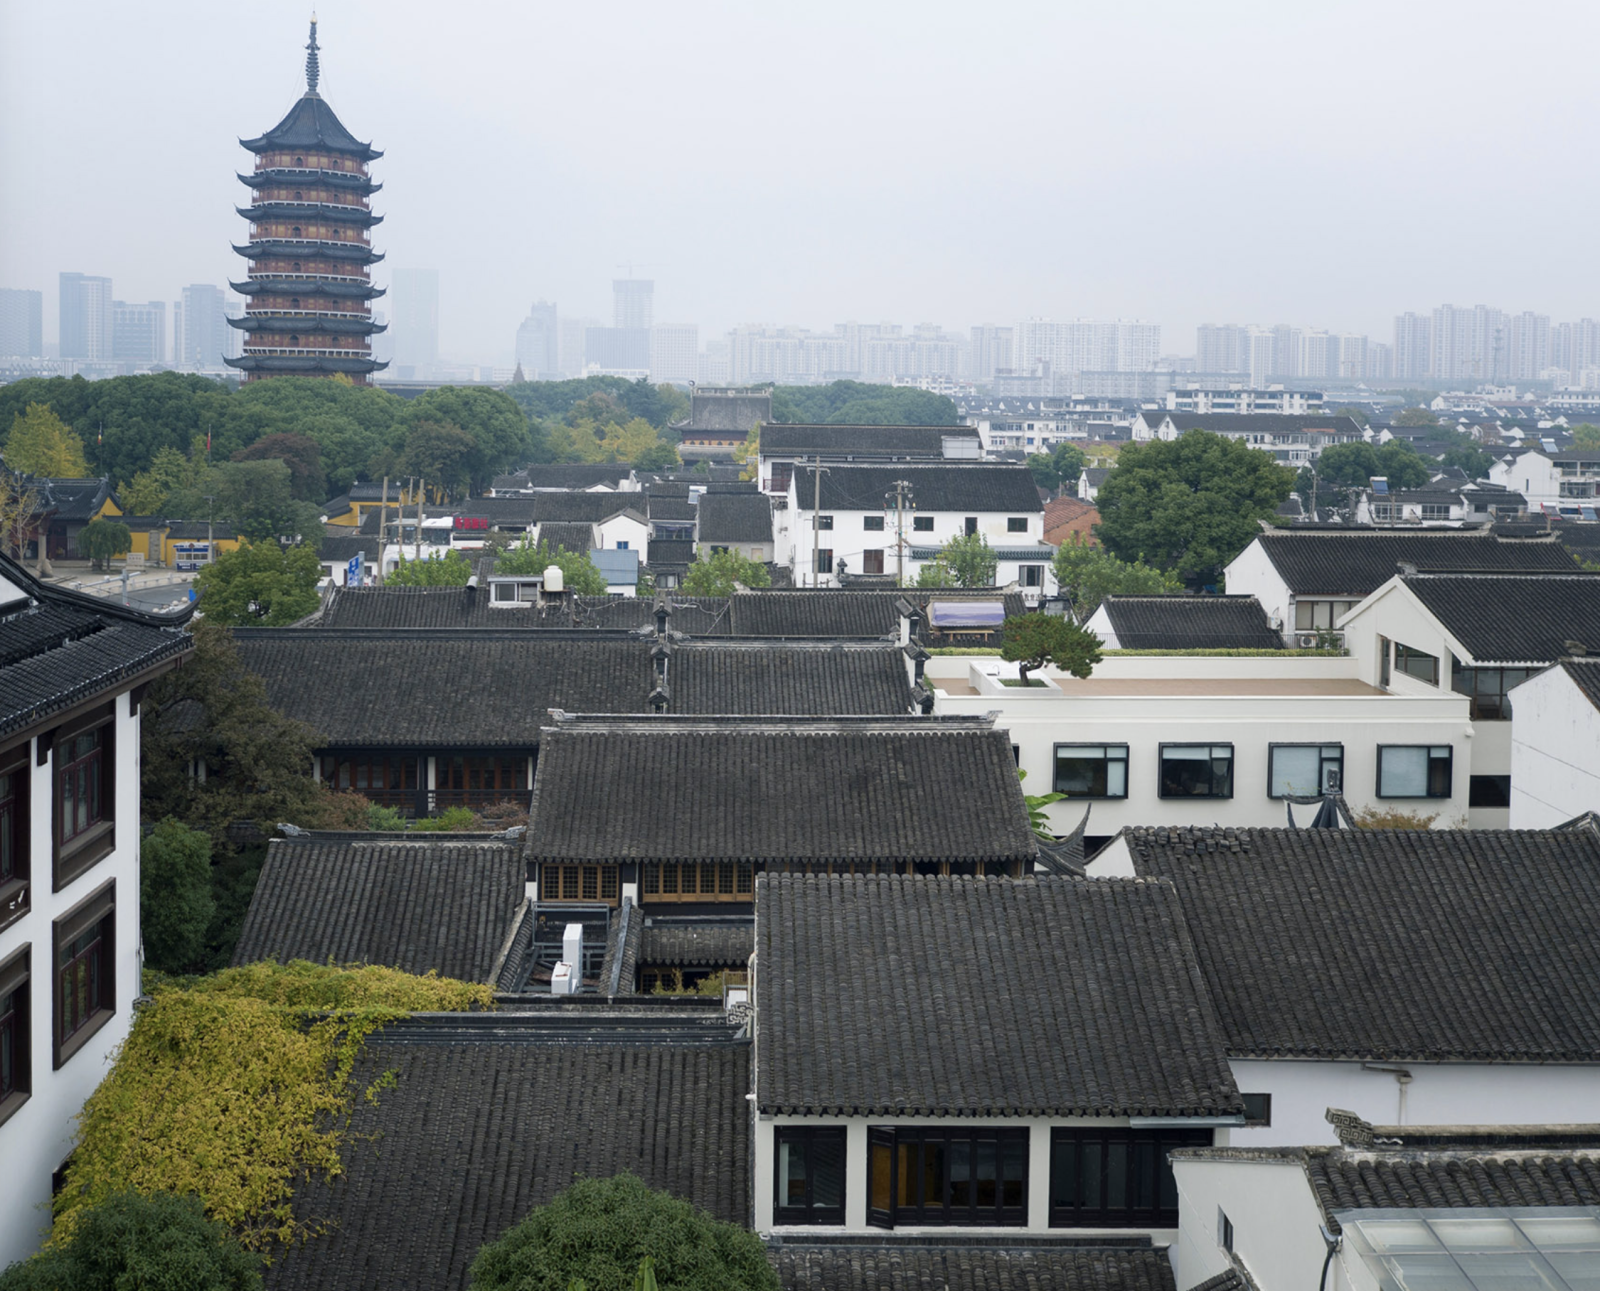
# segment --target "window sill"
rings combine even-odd
[[[115,850],[115,821],[102,821],[60,848],[54,869],[54,891],[60,892]]]
[[[28,879],[13,879],[0,886],[0,931],[29,913],[31,906],[31,885]]]
[[[0,1100],[0,1126],[3,1126],[6,1121],[31,1098],[31,1090],[17,1090]]]
[[[59,1071],[67,1062],[86,1046],[88,1042],[115,1014],[115,1009],[103,1008],[96,1013],[76,1032],[58,1046],[54,1066]]]

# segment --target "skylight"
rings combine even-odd
[[[1374,1209],[1339,1212],[1336,1217],[1344,1230],[1348,1262],[1361,1261],[1383,1291],[1600,1291],[1600,1206],[1598,1207]]]

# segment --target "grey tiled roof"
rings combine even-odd
[[[1002,512],[1020,515],[1043,513],[1043,505],[1031,474],[1025,466],[984,464],[928,465],[911,463],[888,466],[834,465],[824,471],[821,492],[822,511],[883,511],[895,492],[897,481],[904,479],[912,484],[911,497],[918,512]],[[811,511],[815,495],[815,469],[796,465],[793,481],[801,507]]]
[[[645,920],[638,956],[639,962],[646,965],[662,965],[679,967],[741,965],[748,960],[753,948],[754,920],[724,918],[712,920],[666,919],[656,917]]]
[[[265,1271],[268,1291],[467,1291],[469,1267],[479,1249],[580,1176],[604,1178],[626,1170],[728,1222],[749,1221],[749,1046],[687,1036],[681,1043],[655,1043],[597,1031],[588,1043],[580,1026],[564,1028],[503,1014],[446,1015],[391,1025],[369,1040],[355,1080],[364,1084],[392,1069],[396,1083],[355,1111],[341,1178],[296,1186],[296,1211],[329,1220],[328,1231],[284,1253]]]
[[[1551,1062],[1600,1060],[1600,962],[1591,951],[1600,920],[1600,837],[1592,827],[1564,831],[1248,829],[1139,828],[1124,832],[1138,875],[1169,877],[1175,884],[1232,1055],[1333,1059]]]
[[[589,489],[602,484],[616,485],[628,479],[633,467],[625,463],[576,463],[572,464],[542,464],[530,465],[513,474],[494,477],[493,486],[496,490],[525,489],[557,490]]]
[[[1282,638],[1272,627],[1258,600],[1252,596],[1109,596],[1102,602],[1121,648],[1142,649],[1196,649],[1239,648],[1274,650],[1283,648]]]
[[[1226,434],[1265,433],[1275,435],[1319,432],[1328,432],[1357,441],[1363,437],[1360,425],[1350,415],[1335,415],[1330,413],[1286,414],[1191,413],[1158,411],[1145,416],[1147,424],[1158,425],[1169,418],[1179,433],[1194,429]]]
[[[965,1238],[925,1237],[910,1241],[808,1242],[789,1238],[769,1245],[769,1256],[786,1291],[1174,1291],[1173,1273],[1167,1253],[1141,1244],[1083,1246],[1045,1240]]]
[[[449,978],[487,982],[523,894],[524,869],[518,845],[504,842],[434,842],[419,840],[335,842],[280,840],[271,841],[232,961],[236,964],[297,959],[375,964],[418,974],[434,970]]]
[[[644,720],[566,719],[544,733],[533,794],[528,854],[531,859],[712,859],[821,861],[831,859],[1013,861],[1031,866],[1037,853],[1006,733],[955,719],[712,719],[660,717]]]
[[[376,566],[379,556],[379,543],[376,536],[349,536],[328,534],[323,537],[318,552],[319,559],[324,562],[346,563],[359,553],[363,555],[368,565]]]
[[[1402,561],[1423,570],[1514,573],[1573,572],[1573,559],[1554,541],[1498,538],[1474,531],[1442,530],[1398,533],[1380,530],[1361,530],[1301,532],[1291,529],[1266,532],[1256,539],[1293,594],[1304,596],[1316,594],[1345,597],[1365,597],[1398,573]]]
[[[593,524],[585,522],[567,522],[547,521],[538,526],[537,539],[539,543],[549,547],[587,555],[595,547],[595,532]]]
[[[910,685],[904,654],[894,645],[735,644],[710,641],[676,647],[668,657],[667,674],[671,712],[703,714],[882,715],[906,714],[911,710]]]
[[[1585,697],[1595,708],[1600,709],[1600,660],[1587,661],[1563,663],[1563,669]]]
[[[766,422],[760,430],[761,455],[766,456],[823,456],[859,459],[885,458],[942,460],[944,439],[953,438],[977,441],[979,437],[976,427],[968,425],[931,426],[871,426],[799,424]]]
[[[757,493],[708,493],[699,501],[697,534],[699,542],[710,544],[749,543],[770,543],[773,539],[773,522],[770,499],[765,495]]]
[[[653,538],[648,542],[646,564],[654,570],[668,570],[686,568],[696,557],[695,543],[689,539],[675,540]]]
[[[1241,1105],[1173,888],[1166,882],[1128,879],[971,879],[904,877],[835,877],[764,874],[757,878],[758,1104],[764,1112],[842,1115],[1081,1116],[1199,1116],[1237,1114]]]
[[[1600,651],[1600,574],[1573,574],[1566,576],[1527,577],[1495,575],[1406,577],[1404,584],[1471,654],[1469,662],[1549,664],[1572,651],[1566,643],[1576,641],[1591,650]]]

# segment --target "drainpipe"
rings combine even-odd
[[[1409,1069],[1397,1066],[1364,1062],[1360,1065],[1362,1070],[1391,1074],[1395,1076],[1398,1085],[1397,1114],[1396,1125],[1403,1126],[1407,1124],[1407,1098],[1408,1088],[1413,1079],[1413,1074]]]
[[[1326,1247],[1326,1254],[1319,1284],[1319,1291],[1326,1291],[1328,1274],[1333,1256],[1342,1248],[1342,1235],[1336,1235],[1330,1232],[1326,1225],[1320,1225],[1319,1230]]]

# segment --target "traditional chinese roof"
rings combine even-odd
[[[1575,573],[1561,576],[1472,575],[1462,576],[1422,575],[1404,577],[1404,585],[1471,655],[1467,662],[1482,664],[1547,664],[1578,651],[1571,646],[1600,651],[1600,575]]]
[[[891,466],[834,465],[824,469],[821,490],[821,510],[882,512],[892,506],[898,480],[909,481],[908,503],[921,513],[952,512],[1039,514],[1043,509],[1037,487],[1026,466],[985,464],[929,465],[911,463]],[[811,511],[816,495],[815,468],[797,464],[794,474],[794,486],[800,507]]]
[[[1323,595],[1362,599],[1394,576],[1403,562],[1425,571],[1525,573],[1573,572],[1572,558],[1553,541],[1496,538],[1492,533],[1449,529],[1399,533],[1388,530],[1288,530],[1266,531],[1256,540],[1291,592],[1299,596]]]
[[[697,539],[702,544],[760,544],[773,542],[773,520],[770,499],[763,493],[706,493],[698,504]],[[656,501],[652,498],[651,515],[655,518]]]
[[[940,461],[944,459],[946,442],[951,440],[969,441],[976,445],[980,437],[976,427],[962,424],[942,426],[902,426],[803,424],[764,422],[760,430],[760,452],[763,457],[781,456],[841,458],[847,460],[895,459]]]
[[[785,1291],[951,1291],[970,1288],[983,1291],[1174,1291],[1173,1269],[1167,1251],[1154,1249],[1147,1238],[923,1236],[898,1240],[886,1234],[837,1239],[787,1237],[769,1247],[769,1255]]]
[[[239,142],[246,149],[258,154],[274,150],[317,149],[351,155],[364,162],[373,160],[384,155],[369,144],[356,140],[343,125],[318,92],[319,69],[316,21],[312,18],[307,63],[307,90],[277,125],[261,136]]]
[[[1101,606],[1115,634],[1118,647],[1126,649],[1218,649],[1233,648],[1271,650],[1282,649],[1282,638],[1272,627],[1258,600],[1252,596],[1107,596]]]

